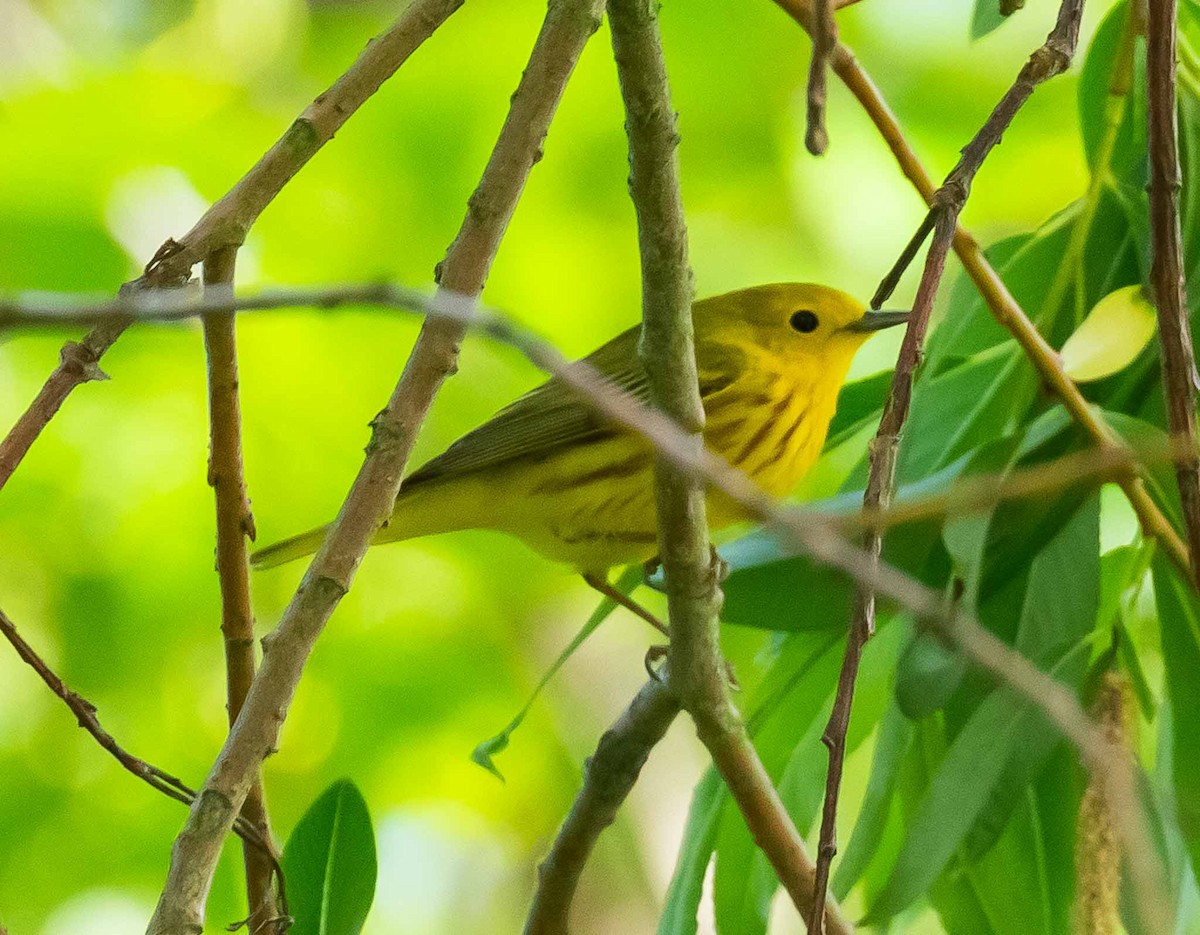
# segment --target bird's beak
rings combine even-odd
[[[859,319],[846,326],[845,330],[860,333],[871,333],[908,322],[911,314],[909,310],[879,310],[875,311],[868,311]]]

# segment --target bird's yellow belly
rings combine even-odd
[[[401,497],[393,525],[380,538],[398,539],[467,527],[493,529],[514,535],[550,559],[570,564],[582,571],[600,573],[614,566],[647,561],[658,554],[652,449],[640,438],[623,434],[555,451],[536,461],[515,462],[485,478],[471,478],[415,490],[410,498]],[[809,402],[794,406],[790,397],[771,406],[747,409],[743,402],[724,407],[719,393],[710,406],[705,445],[743,471],[768,493],[778,497],[790,493],[820,453],[833,407]],[[749,518],[743,509],[719,491],[710,491],[707,499],[709,526],[714,532]],[[446,526],[447,516],[471,517],[458,525]],[[745,418],[747,410],[766,419]]]
[[[657,553],[657,517],[653,479],[653,457],[647,445],[635,438],[621,437],[558,454],[542,464],[528,467],[522,496],[503,524],[548,558],[569,563],[586,572],[652,559]],[[805,421],[779,426],[755,439],[750,431],[740,447],[720,446],[721,433],[706,431],[706,444],[748,473],[756,483],[773,496],[784,496],[792,491],[819,454],[828,421],[807,427]],[[744,509],[718,490],[710,490],[707,499],[709,527],[713,532],[750,519]]]

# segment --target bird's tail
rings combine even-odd
[[[329,526],[325,525],[252,552],[250,562],[256,568],[270,568],[302,558],[315,553],[321,546],[329,530]]]

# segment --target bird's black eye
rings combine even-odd
[[[794,312],[790,318],[790,324],[793,329],[801,333],[810,333],[816,330],[819,324],[818,318],[814,312],[807,310],[801,310]]]

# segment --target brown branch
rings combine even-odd
[[[151,259],[141,277],[121,288],[123,292],[180,285],[187,281],[194,265],[221,248],[241,246],[252,224],[288,182],[345,123],[348,119],[464,1],[460,0],[414,0],[392,27],[369,43],[351,67],[301,114],[284,134],[231,190],[207,210],[194,227],[178,241],[168,240]],[[91,380],[106,379],[98,364],[102,356],[127,328],[130,321],[115,319],[98,325],[80,342],[68,342],[61,350],[60,363],[0,445],[0,490],[4,486],[34,442],[74,389]]]
[[[167,290],[102,301],[80,293],[40,294],[36,300],[0,300],[0,321],[33,325],[44,323],[91,322],[117,316],[173,322],[232,308],[240,313],[307,307],[327,311],[349,306],[419,313],[446,318],[477,330],[518,350],[547,372],[558,376],[567,365],[582,369],[582,364],[569,365],[543,342],[499,311],[462,304],[449,305],[416,289],[386,283],[275,288],[255,294],[230,297],[211,285],[203,297],[188,290]],[[1160,442],[1141,442],[1135,454],[1127,445],[1096,446],[1067,454],[1056,459],[1001,475],[979,475],[956,480],[948,490],[848,515],[834,515],[808,507],[792,509],[803,520],[829,523],[846,531],[883,530],[926,519],[951,517],[985,510],[1002,501],[1047,494],[1085,481],[1123,483],[1140,468],[1196,456],[1200,448],[1184,439],[1165,438]],[[589,383],[580,393],[588,402],[641,434],[652,431],[618,405],[613,415],[596,394],[603,392]]]
[[[891,387],[878,431],[870,447],[870,469],[863,505],[864,513],[876,512],[890,504],[895,488],[900,437],[908,416],[915,377],[934,300],[944,274],[945,262],[953,242],[958,219],[978,170],[1037,85],[1065,71],[1075,53],[1084,0],[1062,0],[1055,26],[1042,46],[1033,52],[1010,88],[963,151],[961,158],[931,201],[932,224],[926,219],[904,252],[908,258],[930,228],[933,235],[908,326],[899,353]],[[874,632],[876,594],[868,587],[858,587],[848,640],[831,715],[821,739],[830,753],[818,851],[816,899],[809,920],[810,932],[823,935],[825,928],[822,913],[832,860],[837,851],[836,818],[848,729],[860,659],[864,645]],[[882,535],[873,530],[865,536],[864,549],[877,564],[882,550]],[[896,267],[889,273],[874,300],[878,303],[885,301],[903,269]]]
[[[608,0],[614,54],[625,107],[630,159],[630,191],[637,215],[643,289],[643,325],[640,351],[655,404],[685,435],[680,444],[692,457],[702,457],[704,416],[695,361],[691,311],[693,284],[687,257],[687,234],[678,176],[676,124],[657,21],[657,5],[645,0]],[[656,465],[656,502],[660,559],[665,573],[671,636],[667,658],[670,682],[689,714],[756,840],[801,914],[813,901],[813,868],[799,835],[751,744],[740,716],[729,697],[725,665],[719,645],[718,615],[721,599],[718,564],[709,544],[705,508],[705,483],[696,473],[660,457]],[[830,906],[830,927],[839,932],[850,931],[850,925]]]
[[[954,245],[957,255],[997,322],[1011,333],[1037,372],[1043,384],[1060,399],[1070,415],[1101,446],[1120,445],[1121,441],[1066,374],[1056,352],[1048,344],[1009,291],[1000,276],[988,262],[975,239],[961,225],[955,232]],[[874,123],[904,174],[926,202],[932,206],[936,188],[907,141],[891,109],[872,80],[845,45],[839,44],[829,59],[832,69],[854,95]],[[1120,484],[1136,514],[1144,534],[1157,540],[1177,567],[1189,573],[1188,550],[1173,527],[1146,490],[1141,477],[1124,478]],[[773,0],[805,30],[811,30],[811,0]]]
[[[1172,434],[1192,444],[1196,434],[1196,391],[1200,378],[1197,374],[1186,298],[1178,198],[1182,180],[1178,156],[1176,82],[1176,0],[1149,0],[1147,26],[1148,151],[1150,167],[1150,214],[1152,249],[1151,291],[1157,311],[1162,359],[1162,372],[1168,426]],[[1200,590],[1200,460],[1193,458],[1176,462],[1176,474],[1190,554],[1192,585]]]
[[[208,482],[214,491],[216,511],[216,568],[219,578],[222,606],[221,624],[226,662],[227,711],[230,727],[236,721],[255,673],[254,624],[250,601],[247,538],[254,540],[254,523],[246,490],[243,465],[235,316],[232,307],[232,287],[238,248],[224,246],[204,260],[203,275],[206,292],[216,288],[218,295],[230,297],[228,309],[203,316],[203,328],[208,366],[208,395],[210,419],[210,450]],[[246,877],[249,932],[255,933],[269,921],[288,914],[276,905],[272,888],[273,864],[256,848],[244,843],[243,856]],[[272,842],[260,775],[254,778],[240,815],[257,829],[264,841]]]
[[[264,641],[264,659],[241,713],[211,771],[174,846],[167,880],[148,930],[151,935],[189,935],[203,930],[203,907],[222,842],[263,758],[275,747],[281,724],[313,647],[335,607],[348,590],[372,537],[392,512],[403,471],[417,434],[439,387],[456,366],[458,346],[465,325],[443,318],[428,319],[386,408],[375,419],[367,456],[326,540],[312,562],[277,628]],[[568,79],[588,38],[599,25],[599,6],[594,0],[552,0],[544,23],[479,186],[470,199],[468,214],[440,269],[444,302],[462,301],[473,305],[532,166],[540,159],[543,140]]]
[[[127,752],[99,722],[96,706],[87,699],[70,689],[21,635],[12,620],[0,609],[0,632],[13,647],[21,659],[34,670],[44,683],[67,707],[74,715],[79,726],[84,730],[127,771],[157,791],[188,806],[195,800],[196,792],[178,778]],[[239,819],[233,830],[245,841],[273,857],[273,853],[254,827]]]
[[[679,701],[664,682],[652,680],[643,687],[625,711],[601,738],[595,752],[585,763],[583,784],[547,856],[539,867],[537,891],[524,929],[526,935],[566,935],[569,931],[569,911],[581,874],[601,832],[613,822],[620,807],[632,789],[652,749],[664,736],[680,711]]]
[[[814,0],[814,30],[812,38],[812,51],[807,88],[806,128],[805,143],[810,154],[817,156],[824,154],[828,146],[828,135],[825,120],[827,100],[827,67],[830,54],[837,45],[838,35],[833,0]]]

